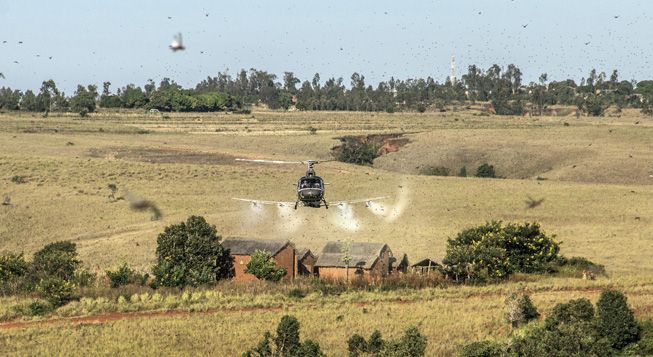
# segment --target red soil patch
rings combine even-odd
[[[90,324],[99,324],[126,319],[165,317],[171,317],[197,315],[211,315],[219,312],[236,313],[259,311],[265,312],[272,311],[280,311],[281,307],[252,307],[254,308],[231,309],[211,309],[204,311],[186,311],[182,310],[164,311],[119,312],[114,312],[90,316],[70,317],[55,318],[46,320],[28,321],[22,321],[18,320],[2,323],[0,323],[0,329],[10,329],[25,328],[63,323],[69,323],[73,325]]]

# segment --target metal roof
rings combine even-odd
[[[384,249],[388,248],[386,244],[380,243],[352,242],[349,253],[351,259],[348,264],[349,267],[359,267],[365,269],[371,269],[378,259]],[[338,242],[328,242],[323,249],[316,262],[316,267],[346,267],[347,265],[343,260],[342,243]]]
[[[249,238],[237,237],[227,237],[222,243],[223,247],[230,250],[230,254],[237,255],[252,255],[256,250],[269,251],[273,256],[278,253],[290,243],[288,240],[273,240]]]

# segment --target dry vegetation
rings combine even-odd
[[[304,337],[318,340],[329,354],[343,355],[346,338],[354,331],[367,335],[376,327],[389,337],[397,337],[408,325],[416,324],[429,339],[428,355],[450,354],[465,342],[490,336],[501,338],[508,333],[499,310],[508,290],[518,285],[533,291],[531,298],[545,312],[558,302],[581,296],[596,299],[600,286],[622,287],[639,318],[653,318],[653,172],[653,122],[634,113],[599,119],[482,117],[464,113],[391,114],[278,112],[262,111],[246,115],[212,114],[155,114],[109,112],[96,114],[82,120],[73,115],[43,117],[20,113],[0,114],[0,196],[10,195],[12,204],[0,206],[0,250],[33,252],[49,242],[71,239],[77,243],[81,258],[90,269],[101,273],[123,261],[145,270],[153,264],[156,236],[167,225],[185,220],[191,214],[203,215],[224,236],[232,235],[285,238],[318,251],[327,240],[350,238],[355,240],[386,242],[392,249],[406,252],[413,261],[421,257],[443,258],[446,239],[464,228],[493,219],[512,221],[540,221],[545,231],[557,235],[566,256],[582,255],[606,267],[610,276],[594,282],[557,278],[495,286],[424,290],[407,293],[353,293],[339,298],[310,296],[298,302],[280,294],[240,299],[232,304],[217,295],[205,294],[195,307],[183,304],[121,307],[98,308],[92,301],[74,303],[55,314],[76,315],[155,309],[217,310],[207,314],[132,319],[97,325],[91,324],[35,327],[3,331],[0,343],[14,353],[43,354],[85,354],[99,349],[111,353],[151,354],[158,350],[236,355],[257,342],[263,330],[273,328],[283,313],[290,312],[300,319]],[[261,166],[234,163],[231,158],[240,156],[284,159],[329,158],[331,147],[338,144],[336,136],[377,132],[403,132],[412,141],[398,152],[377,159],[374,168],[331,162],[318,166],[318,173],[330,183],[327,194],[331,200],[396,194],[399,185],[408,190],[410,203],[399,220],[386,223],[363,208],[354,210],[361,227],[357,232],[344,231],[332,222],[337,210],[301,210],[289,218],[270,208],[258,217],[251,216],[246,205],[230,200],[231,196],[292,201],[295,181],[303,167]],[[482,179],[415,175],[423,165],[448,166],[454,174],[465,164],[470,174],[480,162],[490,162],[505,179]],[[110,182],[155,202],[163,213],[163,220],[151,222],[149,213],[131,211],[127,202],[108,199]],[[547,198],[541,206],[527,210],[524,201],[528,196]],[[258,307],[278,307],[282,310],[226,311],[222,309]],[[3,300],[5,318],[17,301]],[[14,176],[24,177],[25,183],[11,182]],[[397,303],[398,298],[416,303]]]

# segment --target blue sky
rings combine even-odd
[[[149,77],[157,81],[166,76],[187,87],[227,69],[233,75],[242,68],[264,69],[281,76],[284,71],[292,71],[304,81],[318,71],[323,79],[342,76],[348,85],[353,72],[363,73],[367,83],[375,84],[392,76],[400,79],[431,76],[441,82],[448,76],[451,55],[455,53],[459,77],[471,63],[486,68],[495,63],[505,66],[514,62],[524,73],[525,82],[534,81],[545,71],[551,79],[581,79],[593,68],[608,73],[619,68],[622,80],[653,78],[653,0],[536,0],[346,1],[152,1],[65,1],[0,0],[0,70],[6,78],[0,78],[0,86],[37,90],[44,79],[53,79],[68,95],[80,84],[99,84],[111,80],[113,90],[129,83],[143,85]],[[186,51],[172,53],[167,47],[177,32],[183,33]]]

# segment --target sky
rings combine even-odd
[[[275,1],[168,1],[156,0],[128,1],[64,0],[58,1],[0,0],[0,73],[0,86],[37,90],[43,80],[53,79],[66,94],[71,94],[78,85],[112,83],[112,91],[131,83],[143,86],[149,78],[157,82],[167,76],[185,87],[193,87],[201,80],[225,71],[234,76],[241,69],[255,68],[275,73],[281,79],[284,71],[291,71],[302,80],[310,80],[317,71],[324,82],[329,77],[342,77],[349,86],[351,74],[357,72],[365,76],[366,83],[374,85],[393,76],[400,79],[432,77],[441,83],[449,76],[451,57],[455,55],[458,78],[465,73],[469,65],[476,64],[485,70],[495,62],[505,68],[512,62],[522,70],[525,82],[536,81],[542,72],[551,80],[582,79],[592,68],[609,73],[618,68],[621,79],[653,79],[653,0],[487,0],[393,1],[380,0]],[[172,53],[168,46],[177,32],[182,33],[186,50]]]

